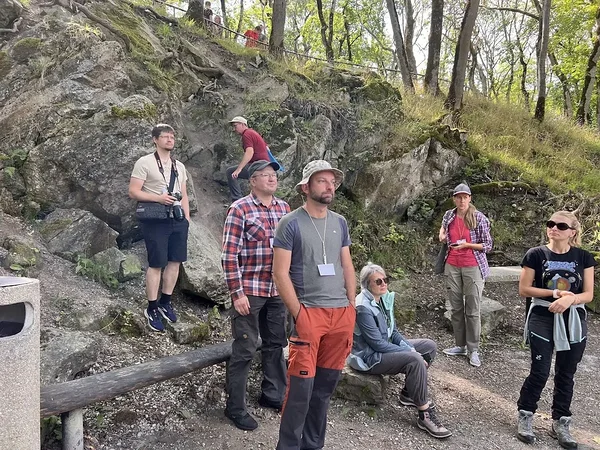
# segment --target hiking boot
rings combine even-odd
[[[570,449],[574,448],[578,448],[578,442],[571,436],[569,428],[572,418],[567,416],[561,416],[559,420],[554,420],[551,431],[551,435],[558,440],[559,445],[564,448]]]
[[[270,408],[275,410],[278,412],[282,411],[283,404],[279,402],[275,402],[271,400],[270,400],[262,394],[261,395],[258,401],[259,405],[266,408]]]
[[[480,367],[481,366],[481,362],[480,360],[478,351],[474,350],[476,351],[472,351],[470,355],[469,362],[472,366],[476,367]]]
[[[165,303],[160,303],[159,301],[158,306],[158,310],[163,317],[171,323],[175,323],[177,320],[177,318],[173,308],[171,304],[171,302]]]
[[[454,347],[448,348],[443,350],[443,353],[449,356],[466,356],[467,354],[467,350],[465,346],[456,346]]]
[[[452,435],[452,434],[449,430],[445,428],[437,417],[435,412],[431,407],[424,411],[419,411],[419,416],[417,420],[417,424],[420,429],[424,430],[434,437],[440,439],[446,438]]]
[[[254,418],[247,413],[243,415],[239,416],[232,416],[226,409],[224,413],[226,417],[230,419],[237,428],[243,430],[247,431],[251,431],[257,428],[258,424]]]
[[[532,444],[535,440],[535,435],[532,428],[533,412],[523,410],[519,410],[518,412],[517,433],[518,431],[517,437],[519,440],[528,444]]]
[[[399,401],[402,405],[407,406],[417,407],[423,405],[416,405],[414,401],[408,394],[408,392],[403,389],[400,394]],[[429,408],[434,409],[435,409],[436,406],[433,400],[430,399],[428,400],[429,404]]]
[[[159,332],[164,332],[164,326],[161,319],[161,316],[158,311],[158,308],[154,308],[152,309],[144,309],[144,315],[147,319],[149,327],[153,330]]]

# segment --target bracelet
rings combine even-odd
[[[552,294],[553,298],[557,299],[558,297],[559,299],[559,293],[558,289],[554,289]]]

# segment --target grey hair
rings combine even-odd
[[[375,273],[381,273],[385,276],[386,275],[385,270],[380,266],[369,262],[361,269],[360,276],[360,280],[361,288],[368,291],[368,286],[370,277]]]

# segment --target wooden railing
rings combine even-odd
[[[62,422],[62,450],[84,450],[83,423],[83,408],[93,403],[111,399],[131,391],[174,378],[226,361],[230,358],[232,341],[222,343],[132,366],[122,368],[63,383],[45,386],[41,388],[41,418],[61,414]]]

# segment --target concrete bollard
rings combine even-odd
[[[23,450],[40,450],[40,296],[38,280],[16,277],[0,277],[0,399],[0,449]]]

